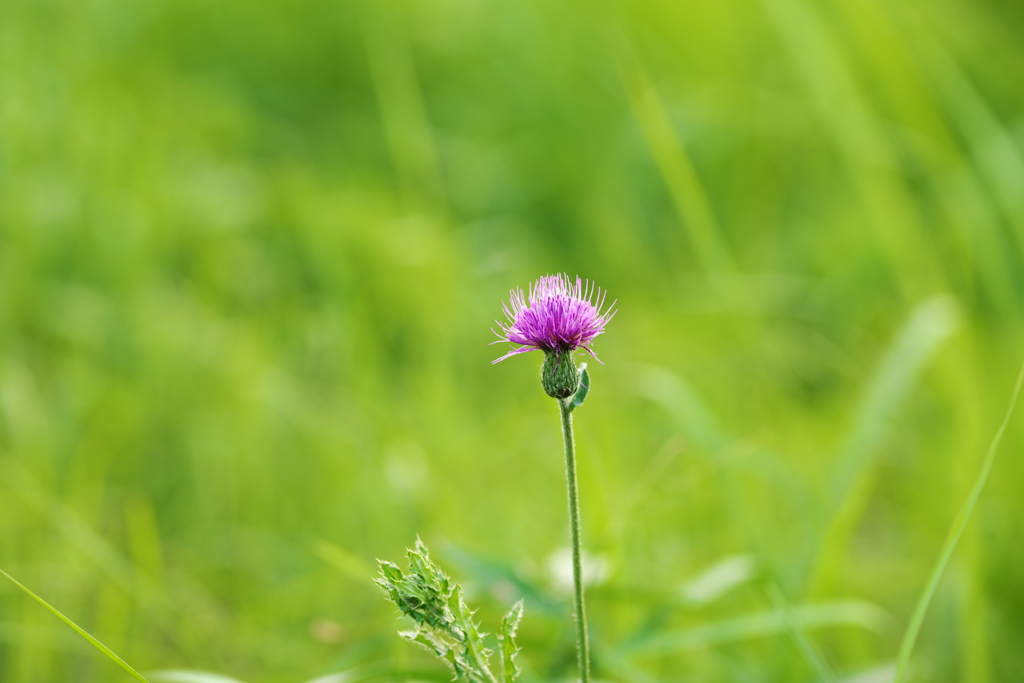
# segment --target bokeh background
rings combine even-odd
[[[486,631],[517,596],[525,596],[524,682],[573,679],[570,603],[564,589],[566,510],[557,408],[540,390],[536,354],[494,365],[491,328],[509,289],[555,271],[594,279],[621,310],[598,344],[591,397],[576,416],[597,678],[604,681],[887,682],[908,619],[1007,406],[1024,350],[1024,13],[1019,2],[978,0],[724,0],[718,3],[443,0],[174,0],[7,0],[0,4],[0,565],[140,669],[215,672],[249,683],[298,683],[345,671],[332,681],[449,679],[438,663],[394,634],[405,625],[371,582],[376,557],[399,560],[418,533],[466,588]],[[1024,680],[1024,464],[1021,419],[1012,420],[987,488],[935,596],[913,658],[912,680],[980,683]],[[11,683],[127,681],[125,673],[5,579],[0,584],[0,680]]]

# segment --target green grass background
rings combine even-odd
[[[214,671],[251,683],[297,683],[348,670],[345,680],[447,680],[441,666],[393,633],[403,625],[370,581],[376,556],[398,560],[418,533],[462,583],[490,632],[505,606],[525,594],[524,681],[567,681],[574,675],[570,603],[549,572],[550,557],[568,544],[557,408],[540,390],[536,354],[492,366],[491,327],[510,288],[558,271],[597,280],[621,310],[598,344],[591,396],[576,414],[585,545],[608,571],[588,593],[598,679],[618,682],[835,680],[886,683],[910,615],[1007,405],[1024,349],[1024,11],[1012,0],[724,0],[720,3],[445,0],[153,0],[6,0],[0,4],[0,565],[138,668]],[[1024,681],[1024,430],[1012,421],[990,481],[927,615],[910,672],[915,681],[983,683]],[[128,675],[7,581],[0,585],[0,682],[124,682]]]

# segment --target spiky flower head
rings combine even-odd
[[[572,396],[578,388],[579,379],[571,353],[582,348],[597,359],[591,345],[615,314],[614,302],[603,311],[606,294],[592,283],[577,277],[573,283],[566,274],[544,276],[531,285],[527,294],[518,288],[511,291],[509,303],[502,306],[508,322],[496,321],[502,333],[495,332],[500,338],[496,343],[509,342],[520,346],[492,362],[496,363],[518,354],[536,350],[544,351],[546,356],[542,371],[542,383],[549,396],[562,399]]]

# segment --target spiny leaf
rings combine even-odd
[[[524,608],[524,600],[519,600],[505,616],[502,621],[498,633],[501,648],[503,669],[504,683],[512,683],[520,675],[521,670],[514,659],[520,650],[515,640],[515,635],[522,617]]]
[[[401,580],[402,576],[401,569],[396,565],[387,561],[379,560],[379,567],[381,571],[388,579],[395,580]]]
[[[407,552],[409,568],[407,573],[391,562],[379,561],[381,576],[374,580],[404,614],[416,621],[416,629],[399,633],[401,636],[428,649],[451,666],[458,680],[466,680],[472,683],[499,683],[490,670],[488,661],[492,653],[485,645],[484,636],[473,617],[473,612],[465,603],[461,586],[455,583],[430,559],[429,552],[420,539]],[[511,658],[517,650],[512,637],[519,619],[522,609],[521,601],[502,625],[503,633],[509,633],[507,646],[503,640],[503,658]],[[506,647],[511,648],[506,655]]]

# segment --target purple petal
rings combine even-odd
[[[523,353],[540,349],[536,347],[521,347],[514,350],[499,358],[492,361],[492,364],[496,364],[512,356]]]

